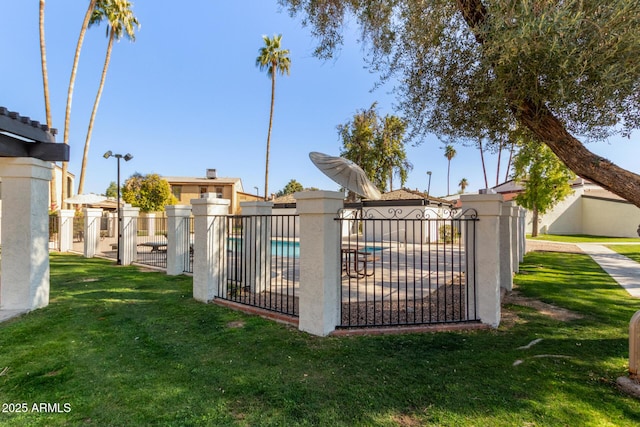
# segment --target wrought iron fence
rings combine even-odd
[[[59,228],[60,222],[58,214],[49,214],[49,224],[48,228],[49,232],[49,249],[59,251],[60,249],[60,241],[61,237],[59,232]]]
[[[136,260],[138,263],[166,269],[167,265],[167,218],[164,216],[141,216],[137,218],[137,253]]]
[[[216,217],[212,226],[217,227],[218,232],[209,244],[217,246],[211,248],[212,253],[218,253],[217,264],[214,268],[218,275],[218,298],[298,317],[299,258],[298,215],[257,215],[255,216],[224,216]]]
[[[184,218],[182,225],[184,228],[184,235],[185,237],[183,241],[177,244],[183,244],[182,253],[188,253],[188,257],[185,257],[184,264],[184,273],[193,273],[193,268],[194,240],[194,220],[193,216],[188,218]]]
[[[406,212],[399,208],[387,208],[343,209],[339,216],[342,233],[342,282],[341,327],[364,327],[466,322],[478,320],[475,305],[476,294],[475,277],[475,260],[467,256],[467,246],[475,244],[475,224],[478,216],[475,211],[458,211],[448,208],[422,207]]]

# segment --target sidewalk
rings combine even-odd
[[[629,258],[614,251],[601,244],[584,243],[576,244],[585,254],[590,255],[592,259],[596,262],[633,297],[640,298],[640,263],[634,261]]]

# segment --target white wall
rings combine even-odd
[[[583,233],[591,235],[617,237],[638,237],[637,230],[640,223],[640,209],[631,203],[624,201],[615,201],[589,197],[583,197]]]

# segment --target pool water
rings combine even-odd
[[[274,256],[294,258],[300,258],[300,243],[296,241],[279,240],[273,239],[271,241],[271,255]],[[234,237],[230,237],[229,240],[229,249],[234,252],[242,247],[242,239]],[[381,246],[365,246],[360,249],[361,252],[367,252],[374,253],[385,249]]]

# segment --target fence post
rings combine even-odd
[[[472,264],[475,256],[475,271],[467,271],[467,281],[476,284],[476,294],[474,299],[470,298],[470,313],[476,313],[481,322],[495,327],[499,325],[501,312],[500,273],[500,219],[503,197],[499,194],[480,194],[476,195],[461,195],[462,209],[473,209],[477,212],[478,218],[475,237],[470,232],[466,244],[466,255]]]
[[[243,240],[242,257],[246,273],[247,271],[246,285],[250,287],[251,292],[258,293],[265,291],[268,287],[271,275],[271,237],[272,232],[271,228],[272,202],[250,201],[240,203],[242,210],[242,215],[249,218],[243,218]]]
[[[185,264],[190,254],[190,237],[187,233],[187,229],[186,225],[190,218],[191,211],[191,207],[187,205],[167,205],[165,209],[167,217],[167,275],[179,275],[184,273],[185,269]]]
[[[0,175],[2,179],[2,255],[1,260],[0,307],[4,310],[31,310],[46,306],[49,302],[49,279],[50,275],[48,239],[49,220],[48,215],[48,198],[52,167],[51,163],[32,158],[0,158]]]
[[[100,220],[102,213],[102,209],[92,208],[83,208],[84,218],[84,231],[83,235],[84,249],[84,256],[87,258],[93,258],[99,250],[100,232]]]
[[[503,202],[501,209],[500,220],[499,226],[500,230],[500,286],[507,291],[511,291],[513,287],[513,256],[515,249],[512,245],[512,235],[513,231],[511,226],[512,220],[512,202]]]
[[[225,199],[211,198],[191,199],[194,221],[194,248],[193,271],[193,297],[198,301],[208,303],[218,296],[219,283],[226,285],[224,262],[226,255],[226,217],[229,211],[230,201]]]
[[[60,243],[59,252],[67,252],[72,249],[73,239],[73,220],[75,215],[75,211],[70,209],[59,210],[59,231],[58,229],[59,237],[59,245]]]
[[[520,209],[514,202],[510,202],[506,205],[509,206],[511,210],[511,218],[510,222],[511,234],[512,267],[514,273],[519,273],[520,255],[521,251],[520,242],[521,236],[519,226],[519,215]]]
[[[120,209],[122,220],[121,240],[122,248],[118,247],[121,263],[121,265],[130,265],[137,260],[137,221],[139,214],[140,208],[128,206],[125,206]]]
[[[300,217],[300,270],[299,329],[315,335],[325,336],[332,332],[340,322],[341,252],[340,222],[335,220],[339,211],[343,206],[344,194],[340,192],[319,191],[295,192],[298,213]]]
[[[519,223],[520,247],[519,262],[523,262],[524,258],[524,254],[526,253],[526,209],[520,206],[519,211]]]

